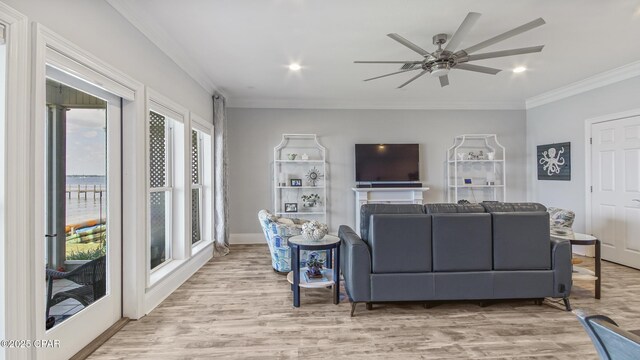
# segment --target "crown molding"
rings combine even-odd
[[[640,76],[640,60],[632,63],[603,72],[587,78],[561,87],[526,99],[526,109],[529,109],[559,100],[585,92],[615,83],[635,77]]]
[[[124,0],[105,0],[110,5],[173,61],[195,81],[204,89],[211,94],[220,93],[224,96],[227,97],[224,91],[215,85],[211,79],[199,65],[190,60],[182,46],[177,42],[161,27],[151,21],[147,21],[143,14],[132,4],[136,2]]]
[[[426,102],[376,102],[369,100],[358,101],[354,100],[326,99],[266,99],[244,98],[232,97],[229,101],[228,107],[235,108],[308,109],[342,109],[365,110],[525,110],[524,103],[520,101],[502,102],[490,102],[450,101]]]

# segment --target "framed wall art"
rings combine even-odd
[[[565,143],[560,143],[541,145],[537,146],[537,168],[538,180],[560,180],[567,181],[571,180],[571,147],[570,142],[563,142]]]

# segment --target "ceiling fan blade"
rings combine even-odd
[[[469,12],[466,17],[461,24],[447,44],[444,50],[452,52],[456,50],[462,41],[468,34],[481,15],[481,13]]]
[[[520,34],[545,24],[544,19],[540,18],[537,19],[501,34],[465,49],[463,51],[469,54],[477,51],[499,42]]]
[[[458,64],[454,66],[454,69],[458,69],[471,71],[478,72],[495,75],[501,71],[502,70],[498,69],[470,64],[465,64],[467,63],[463,64]]]
[[[399,71],[383,75],[363,80],[364,81],[368,81],[377,79],[389,76],[406,72],[416,70],[421,69],[420,66],[419,68],[415,68],[404,70]]]
[[[430,53],[418,46],[401,36],[395,33],[389,33],[391,34],[386,35],[393,39],[405,46],[425,57],[430,55]]]
[[[444,75],[439,77],[441,87],[444,87],[450,84],[449,83],[448,75]]]
[[[421,64],[424,62],[422,61],[354,61],[354,63],[358,63],[375,64]]]
[[[506,50],[472,55],[468,55],[466,61],[473,61],[491,58],[503,57],[517,55],[522,54],[533,53],[542,51],[544,45],[540,45],[542,46],[538,46],[522,48]]]
[[[417,75],[413,77],[398,87],[398,89],[402,88],[413,81],[429,72],[428,70],[424,70]]]

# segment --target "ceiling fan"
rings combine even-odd
[[[389,37],[421,55],[424,59],[413,61],[354,61],[354,63],[383,64],[403,64],[399,71],[363,80],[368,81],[402,73],[419,70],[423,70],[397,88],[402,88],[422,76],[428,73],[433,77],[439,77],[441,87],[449,85],[448,72],[453,69],[457,69],[477,72],[494,75],[502,70],[468,63],[472,61],[538,52],[542,51],[544,45],[506,50],[475,54],[477,51],[545,24],[542,18],[537,19],[465,49],[456,51],[458,47],[482,14],[470,11],[450,40],[447,34],[438,34],[433,37],[433,44],[438,46],[437,50],[431,53],[395,33],[388,34]]]

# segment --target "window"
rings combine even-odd
[[[212,125],[196,115],[191,114],[191,150],[190,155],[191,159],[191,169],[190,173],[191,181],[191,235],[192,255],[206,247],[213,239],[213,151],[213,143],[212,139],[213,129]]]
[[[202,148],[203,142],[202,133],[197,130],[192,130],[191,149],[191,180],[192,184],[191,221],[191,243],[194,244],[202,240],[203,232],[203,195],[204,191],[202,183],[203,176],[202,171],[203,167],[201,163],[202,161]]]
[[[150,269],[154,269],[171,259],[171,247],[172,239],[171,235],[173,190],[172,183],[172,158],[171,154],[172,142],[172,130],[169,119],[151,110],[149,116],[149,211]]]

